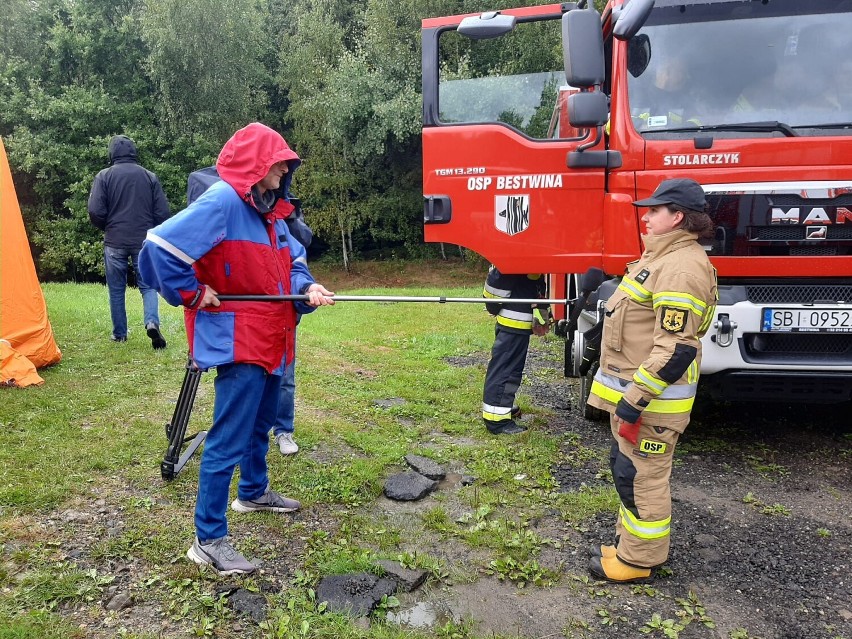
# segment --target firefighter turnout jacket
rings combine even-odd
[[[489,270],[482,296],[491,301],[486,301],[486,308],[490,314],[496,316],[498,325],[509,331],[528,335],[532,333],[534,318],[534,310],[531,305],[511,303],[510,299],[526,299],[545,298],[547,289],[544,277],[539,274],[517,274],[507,275],[501,274],[497,268],[492,266]],[[547,305],[543,304],[536,310],[542,311],[548,309]]]
[[[643,237],[646,249],[639,261],[628,264],[628,271],[606,305],[601,351],[601,361],[592,386],[588,404],[617,415],[629,423],[635,423],[641,415],[644,425],[665,427],[682,433],[687,426],[697,387],[701,357],[701,338],[712,323],[717,296],[716,274],[695,234],[679,229],[663,235]]]
[[[652,568],[666,562],[670,546],[671,505],[670,478],[673,455],[679,436],[688,424],[697,386],[701,354],[700,336],[704,334],[712,320],[717,296],[716,274],[695,234],[679,229],[663,235],[643,237],[646,249],[639,261],[628,265],[628,271],[606,306],[601,347],[601,362],[592,385],[589,404],[610,412],[613,441],[610,456],[610,465],[621,504],[616,523],[617,557],[620,561],[641,568]],[[615,415],[635,426],[634,440],[622,435],[623,424],[616,422]]]

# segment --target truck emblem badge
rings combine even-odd
[[[497,195],[495,198],[495,225],[498,230],[511,236],[520,233],[529,227],[529,195]]]
[[[806,235],[805,239],[810,240],[823,240],[827,238],[827,226],[807,226],[806,229]]]

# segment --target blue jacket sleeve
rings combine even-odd
[[[203,283],[199,282],[193,268],[194,263],[227,237],[225,221],[221,208],[209,199],[203,199],[149,231],[139,258],[140,274],[146,283],[156,289],[170,305],[194,307],[203,293]]]
[[[307,288],[315,282],[307,266],[307,254],[305,248],[295,238],[290,232],[286,224],[284,224],[291,258],[291,292],[294,294],[304,294]],[[293,303],[298,314],[304,314],[312,312],[316,309],[304,302],[298,301]]]

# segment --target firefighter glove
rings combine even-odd
[[[546,307],[536,307],[533,311],[534,320],[533,325],[533,333],[540,336],[546,334],[552,321],[549,307],[545,306]]]
[[[633,423],[622,422],[619,427],[618,434],[629,441],[634,445],[638,445],[638,437],[641,424],[641,417]]]

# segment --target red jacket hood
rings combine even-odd
[[[217,159],[216,168],[220,177],[234,188],[241,198],[251,204],[251,188],[265,177],[273,165],[282,161],[300,161],[298,156],[289,146],[284,138],[274,130],[256,121],[237,131],[224,145]]]

